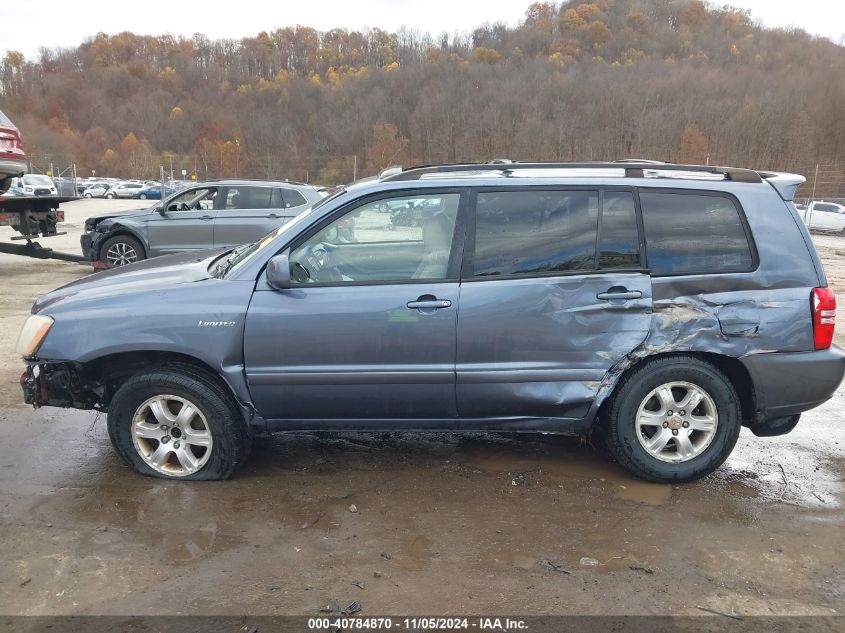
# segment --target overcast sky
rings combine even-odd
[[[146,0],[141,3],[126,5],[110,0],[19,0],[15,2],[0,0],[0,52],[19,49],[29,58],[35,57],[40,47],[75,46],[98,31],[112,34],[127,30],[142,34],[168,33],[189,36],[198,32],[213,38],[241,38],[280,27],[301,24],[324,30],[339,26],[354,29],[377,27],[392,31],[403,25],[435,34],[442,32],[467,31],[485,22],[503,21],[513,25],[522,17],[531,0],[320,0],[290,2],[267,0],[240,0],[236,2],[213,0]],[[752,10],[752,17],[771,27],[796,26],[814,34],[826,36],[838,43],[845,43],[845,0],[727,0],[729,4]]]

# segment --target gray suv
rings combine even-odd
[[[285,181],[220,180],[203,183],[180,190],[159,203],[145,209],[104,214],[87,218],[81,241],[83,255],[98,267],[113,268],[159,255],[221,247],[230,247],[258,240],[324,197],[316,187]]]
[[[684,482],[709,474],[729,456],[743,425],[759,436],[781,435],[795,428],[801,413],[831,398],[845,373],[845,354],[832,344],[836,303],[808,234],[791,201],[802,176],[730,168],[630,163],[500,163],[395,169],[340,190],[259,241],[237,248],[179,254],[92,275],[38,298],[17,345],[28,366],[21,380],[26,403],[107,411],[110,437],[118,453],[139,473],[168,478],[225,479],[244,461],[256,434],[306,429],[523,431],[601,435],[612,457],[635,475],[655,482]],[[410,206],[419,222],[396,225],[389,210]]]

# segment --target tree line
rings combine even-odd
[[[432,35],[407,29],[354,31],[338,28],[323,33],[303,26],[281,28],[239,40],[126,34],[92,36],[75,48],[43,49],[34,61],[12,50],[0,61],[0,107],[20,125],[29,154],[49,156],[54,163],[76,163],[79,172],[142,178],[157,177],[160,165],[197,174],[198,178],[226,177],[287,178],[331,185],[374,173],[391,164],[481,161],[504,157],[519,160],[608,160],[630,157],[799,171],[807,176],[815,164],[843,166],[845,139],[845,47],[798,30],[764,29],[754,23],[747,12],[694,0],[594,0],[590,2],[534,3],[516,27],[489,22],[466,34]]]

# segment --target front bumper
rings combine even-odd
[[[102,389],[89,381],[81,365],[75,362],[29,362],[20,379],[25,403],[34,407],[49,406],[84,409],[94,409],[102,398]]]
[[[96,262],[98,259],[99,244],[102,240],[103,234],[95,231],[85,231],[80,237],[80,243],[83,256],[89,261]]]
[[[756,403],[756,422],[762,424],[769,420],[782,420],[811,409],[829,400],[841,383],[845,374],[845,352],[836,345],[828,349],[809,352],[771,353],[752,354],[739,359],[748,371],[753,383]],[[784,429],[792,430],[788,423],[780,423]]]

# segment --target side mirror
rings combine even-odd
[[[290,289],[291,285],[290,265],[289,258],[287,253],[281,253],[271,258],[268,263],[266,269],[266,276],[268,284],[275,289],[280,290]]]
[[[158,205],[155,210],[161,215],[164,216],[166,215],[166,210],[163,204],[162,205]]]

